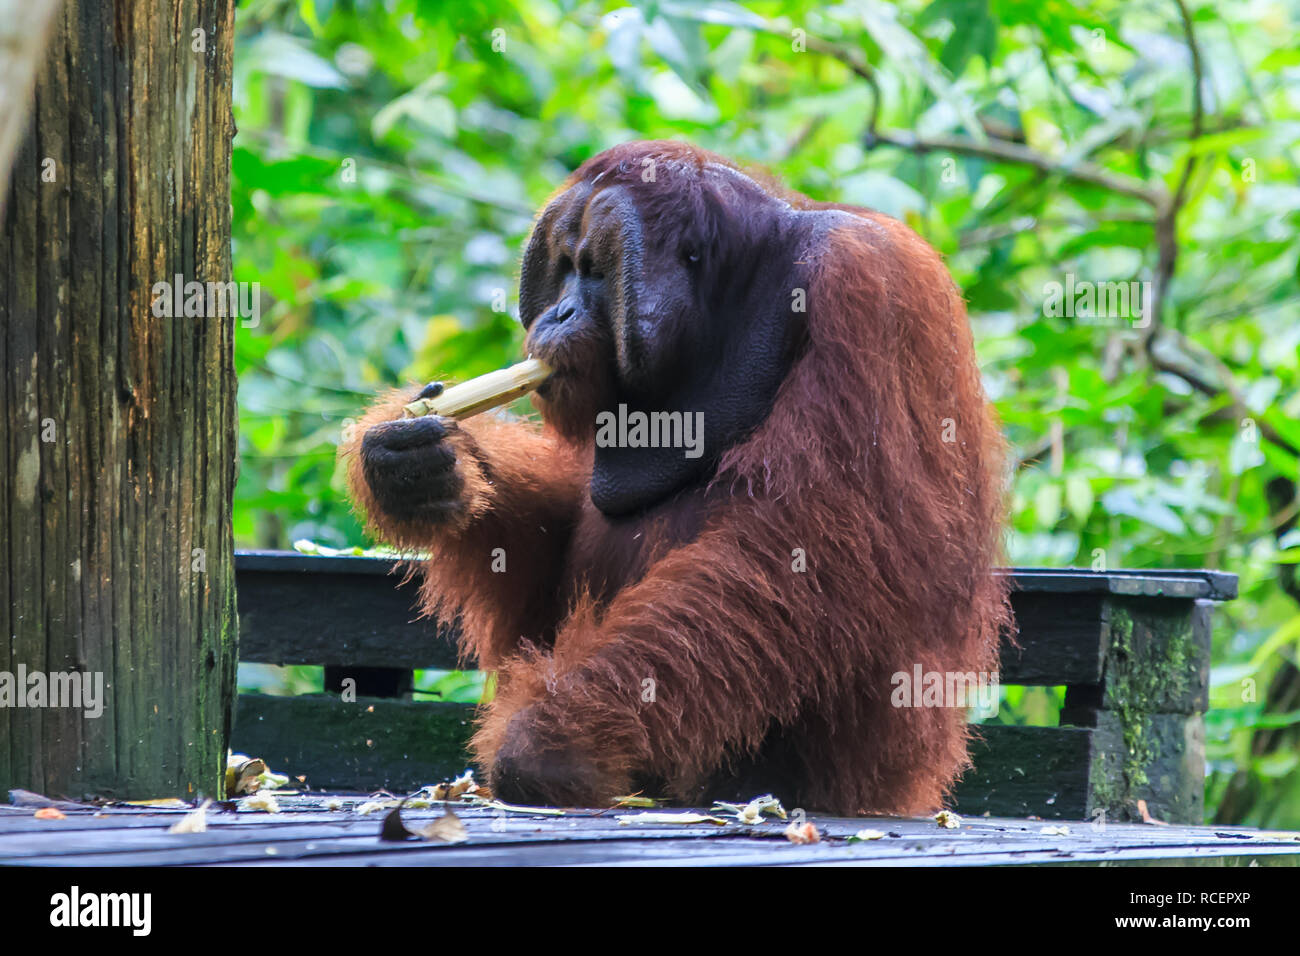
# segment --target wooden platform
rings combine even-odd
[[[972,755],[975,768],[960,781],[954,794],[955,808],[964,814],[1092,820],[1099,811],[1112,820],[1130,819],[1139,799],[1161,820],[1198,823],[1204,815],[1204,713],[1208,706],[1212,606],[1236,596],[1237,578],[1223,572],[1191,570],[1110,570],[1016,568],[996,572],[1010,577],[1018,640],[1001,647],[1000,684],[1066,688],[1058,726],[983,725]],[[278,770],[325,791],[413,791],[427,782],[456,776],[472,763],[466,747],[475,719],[475,706],[411,695],[414,670],[458,667],[456,628],[414,618],[418,578],[404,582],[391,558],[243,551],[237,554],[241,662],[322,666],[324,692],[294,696],[241,693],[236,700],[231,747],[261,757]],[[343,697],[344,679],[357,696]]]
[[[343,795],[344,810],[329,811],[325,795],[279,797],[283,813],[208,811],[208,831],[197,835],[166,832],[186,811],[130,808],[67,811],[65,820],[37,820],[30,808],[0,807],[0,865],[84,866],[223,865],[393,866],[650,865],[690,866],[771,865],[968,866],[1051,864],[1296,865],[1300,862],[1300,833],[1269,833],[1238,827],[1206,827],[1070,823],[1068,835],[1043,834],[1044,821],[967,817],[958,829],[942,829],[931,819],[810,817],[822,833],[822,843],[795,846],[782,835],[786,824],[776,820],[758,825],[621,825],[618,816],[639,810],[568,810],[563,817],[541,817],[482,808],[456,807],[470,837],[464,844],[386,843],[378,838],[385,811],[362,815],[354,809],[368,798]],[[405,823],[419,826],[443,815],[439,808],[402,812]],[[865,827],[886,832],[884,839],[849,844],[848,837]]]

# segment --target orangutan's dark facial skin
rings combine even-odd
[[[523,257],[519,313],[527,334],[527,351],[556,370],[534,397],[547,421],[571,442],[593,445],[601,412],[702,414],[703,437],[691,456],[681,447],[596,446],[588,494],[596,508],[610,519],[640,514],[709,479],[721,455],[761,424],[805,339],[805,312],[797,297],[813,283],[804,260],[814,258],[844,214],[831,210],[796,210],[735,169],[717,164],[666,164],[647,182],[640,168],[613,167],[573,184],[544,208]],[[410,519],[456,519],[462,506],[454,456],[444,438],[458,427],[452,420],[389,422],[366,433],[360,455],[371,489],[387,509]]]
[[[707,165],[702,169],[659,169],[654,182],[643,182],[640,169],[611,169],[592,182],[580,181],[552,201],[540,218],[523,260],[520,299],[529,352],[557,370],[538,394],[545,417],[572,441],[591,442],[601,411],[703,413],[703,455],[690,459],[681,448],[596,447],[590,493],[594,505],[609,517],[637,513],[708,477],[721,454],[763,420],[796,352],[804,328],[791,289],[808,287],[790,250],[803,247],[819,232],[817,215],[795,211],[731,168]],[[692,216],[682,217],[682,197],[692,202]]]

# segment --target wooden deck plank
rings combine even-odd
[[[273,854],[262,844],[238,844],[219,856],[201,847],[119,853],[85,853],[56,858],[0,859],[2,864],[97,866],[222,865],[392,866],[649,865],[782,865],[816,863],[842,863],[858,865],[919,866],[1023,865],[1051,863],[1112,864],[1148,861],[1170,863],[1214,862],[1221,865],[1270,864],[1296,865],[1300,854],[1263,847],[1222,847],[1171,845],[1066,850],[1058,847],[1014,845],[995,850],[954,845],[895,847],[886,852],[864,845],[821,844],[801,847],[770,839],[716,838],[705,840],[658,839],[475,843],[456,847],[409,844],[378,849],[373,838],[272,845]]]
[[[236,556],[240,628],[240,660],[249,662],[410,669],[430,668],[451,669],[463,665],[458,656],[456,627],[420,618],[417,609],[418,575],[406,582],[395,560],[377,557],[304,555],[291,552],[240,551]],[[1012,578],[1011,600],[1020,632],[1020,648],[1004,647],[1000,675],[1003,684],[1063,684],[1096,682],[1101,676],[1104,630],[1101,611],[1106,596],[1145,596],[1187,600],[1226,600],[1237,596],[1237,576],[1223,572],[1176,570],[1122,570],[1095,572],[1077,569],[1016,568],[997,571]],[[329,614],[321,614],[321,594],[328,592]]]
[[[1071,824],[1068,836],[1042,834],[1043,821],[968,818],[958,830],[944,830],[928,819],[809,817],[825,835],[823,843],[797,847],[781,836],[785,823],[635,827],[619,825],[618,813],[575,810],[562,817],[529,817],[470,807],[456,808],[471,837],[463,844],[382,843],[377,839],[383,814],[325,810],[323,795],[281,798],[286,811],[278,814],[209,812],[207,833],[182,835],[165,832],[183,813],[145,808],[69,812],[66,820],[36,820],[30,812],[0,811],[0,865],[76,866],[229,865],[755,865],[828,864],[932,866],[1067,863],[1139,863],[1145,861],[1300,863],[1300,834],[1263,833],[1252,829],[1117,824],[1095,829],[1086,823]],[[848,844],[846,838],[863,827],[889,833],[883,840]],[[410,826],[442,815],[440,808],[403,812]],[[364,798],[346,796],[353,808]]]

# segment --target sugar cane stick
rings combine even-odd
[[[534,390],[548,378],[552,369],[540,360],[530,358],[508,368],[488,373],[449,388],[434,398],[419,399],[403,407],[403,417],[410,418],[432,414],[461,420],[505,404]]]

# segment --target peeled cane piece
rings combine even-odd
[[[447,389],[434,398],[417,399],[403,408],[404,417],[411,418],[432,414],[461,420],[510,402],[534,390],[548,378],[553,369],[539,360],[530,358],[508,368],[488,373]]]

